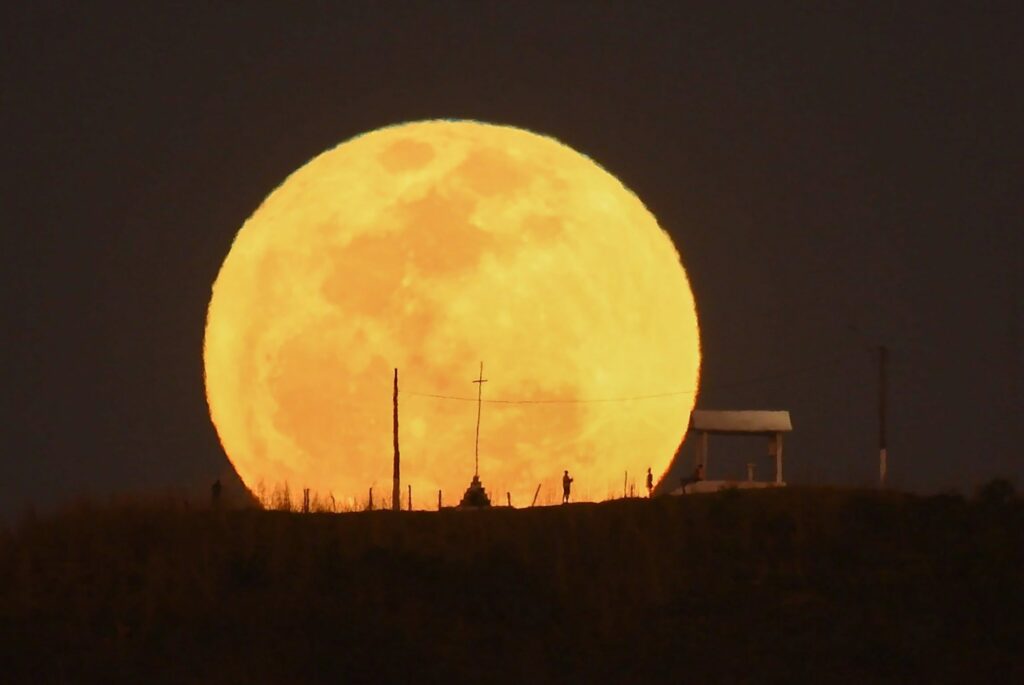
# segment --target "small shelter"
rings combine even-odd
[[[727,487],[761,487],[784,486],[783,473],[783,435],[793,430],[789,411],[741,410],[693,410],[688,431],[696,436],[696,456],[697,472],[707,474],[709,435],[761,435],[768,439],[768,456],[773,459],[775,466],[774,482],[754,481],[752,466],[748,467],[748,481],[710,481],[694,483],[694,489],[680,488],[684,492],[716,490]]]

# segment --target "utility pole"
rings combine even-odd
[[[478,412],[476,426],[475,451],[475,463],[474,476],[478,478],[479,472],[479,440],[482,402],[482,384],[488,381],[482,377],[483,363],[481,360],[480,365],[480,373],[478,378],[472,382],[478,384]]]
[[[887,377],[888,355],[887,346],[879,346],[879,383],[878,390],[879,434],[879,487],[884,488],[886,484],[887,468]]]
[[[392,511],[400,511],[400,461],[398,411],[398,369],[394,368],[393,393],[393,443],[394,447],[393,466],[393,484],[392,507]]]
[[[1009,447],[1019,451],[1024,441],[1024,426],[1018,419],[1017,414],[1024,398],[1022,391],[1024,387],[1024,347],[1021,343],[1022,339],[1021,318],[1024,299],[1024,260],[1021,256],[1022,250],[1015,250],[1016,260],[1012,257],[1007,279],[1008,291],[1008,308],[1007,339],[1010,358],[1008,381],[1008,408],[1006,424],[1009,428]],[[1012,473],[1014,464],[1008,452],[1004,464],[1007,473]]]

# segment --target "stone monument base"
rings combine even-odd
[[[461,501],[459,507],[462,508],[472,508],[491,507],[491,502],[478,476],[475,474]]]

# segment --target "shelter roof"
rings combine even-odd
[[[693,410],[691,417],[690,428],[710,433],[755,434],[772,434],[780,432],[788,432],[793,429],[789,412],[784,410],[771,411],[767,410]]]

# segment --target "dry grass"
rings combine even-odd
[[[483,679],[490,682],[545,682],[559,680],[673,680],[681,672],[695,680],[856,682],[1003,680],[1022,671],[1020,617],[1024,608],[1024,509],[1019,498],[997,484],[973,500],[833,490],[780,490],[490,511],[312,513],[253,510],[201,511],[166,502],[77,507],[0,532],[0,640],[5,682],[373,682]]]

